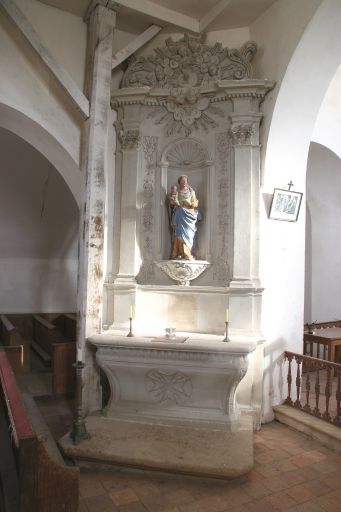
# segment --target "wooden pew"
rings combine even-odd
[[[67,313],[62,313],[64,314],[57,315],[52,320],[50,317],[49,321],[58,328],[65,338],[66,337],[70,341],[75,341],[77,334],[77,318],[75,314]]]
[[[0,341],[4,346],[13,369],[15,373],[27,372],[30,368],[30,342],[24,338],[6,315],[0,315]]]
[[[0,467],[1,509],[5,512],[77,512],[78,506],[79,480],[79,472],[77,468],[66,467],[52,460],[44,445],[43,440],[35,433],[29,420],[19,391],[16,384],[13,372],[4,352],[0,352],[0,430],[1,448]]]
[[[75,387],[75,370],[72,365],[76,360],[76,345],[75,341],[69,341],[60,331],[56,326],[39,315],[33,315],[33,330],[34,342],[32,345],[39,355],[46,361],[50,360],[52,367],[52,383],[53,393],[58,394],[67,394],[74,393]]]

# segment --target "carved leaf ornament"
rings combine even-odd
[[[224,116],[222,110],[211,104],[212,94],[202,94],[201,87],[213,86],[218,80],[239,80],[251,77],[252,73],[251,61],[257,49],[256,43],[248,42],[240,49],[233,49],[223,48],[220,42],[210,46],[205,43],[205,33],[197,37],[186,34],[180,41],[174,41],[170,38],[166,39],[164,46],[154,49],[154,55],[142,56],[132,61],[123,77],[122,88],[149,86],[153,88],[169,89],[170,93],[159,100],[159,106],[151,113],[152,117],[158,114],[157,124],[164,124],[167,136],[184,131],[186,136],[190,135],[194,129],[202,128],[207,132],[209,127],[218,127],[212,115]]]
[[[233,49],[223,48],[220,42],[210,46],[205,43],[206,33],[198,37],[185,34],[180,41],[174,41],[170,38],[166,39],[164,47],[154,49],[154,55],[142,56],[131,63],[124,75],[121,87],[137,87],[148,86],[162,88],[177,88],[206,86],[211,85],[219,79],[238,80],[251,77],[252,71],[250,63],[257,49],[255,42],[248,42],[240,49]]]

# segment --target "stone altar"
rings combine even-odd
[[[109,380],[111,392],[110,399],[101,416],[87,417],[87,428],[92,438],[74,447],[66,436],[62,441],[62,448],[69,456],[155,469],[223,477],[234,477],[249,471],[253,464],[253,433],[252,416],[241,416],[235,397],[237,386],[246,373],[248,365],[248,357],[255,349],[255,343],[223,343],[220,337],[183,333],[179,333],[179,337],[186,336],[187,340],[183,344],[140,335],[132,338],[112,332],[108,334],[92,336],[88,342],[96,348],[96,361]]]

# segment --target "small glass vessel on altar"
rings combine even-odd
[[[176,337],[176,329],[174,327],[170,327],[165,329],[166,334],[166,338],[171,339],[169,340],[174,340]]]

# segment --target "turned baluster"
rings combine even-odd
[[[326,360],[326,351],[327,347],[324,343],[323,348],[323,359]]]
[[[295,359],[297,364],[296,383],[296,393],[297,397],[295,402],[294,405],[299,408],[301,408],[300,397],[301,377],[300,366],[301,362],[300,357],[299,359],[296,355]]]
[[[327,379],[325,389],[326,405],[326,409],[323,415],[323,418],[329,421],[330,419],[329,409],[329,405],[331,393],[331,370],[330,366],[327,366]]]
[[[338,376],[336,394],[336,416],[333,422],[337,425],[341,425],[341,376],[341,371],[339,368],[337,371]]]
[[[316,372],[315,391],[315,400],[316,406],[315,404],[314,414],[319,417],[321,416],[321,414],[319,408],[320,385],[320,377],[319,375],[320,365],[318,362],[316,365]]]
[[[305,385],[306,393],[306,403],[304,406],[304,410],[308,412],[312,411],[311,410],[309,402],[310,392],[311,387],[310,382],[310,364],[309,360],[307,361],[305,361],[306,381]]]
[[[288,373],[287,377],[288,389],[288,395],[285,401],[286,404],[291,405],[292,403],[291,395],[291,391],[292,377],[291,364],[293,357],[293,356],[285,354],[288,360]]]

